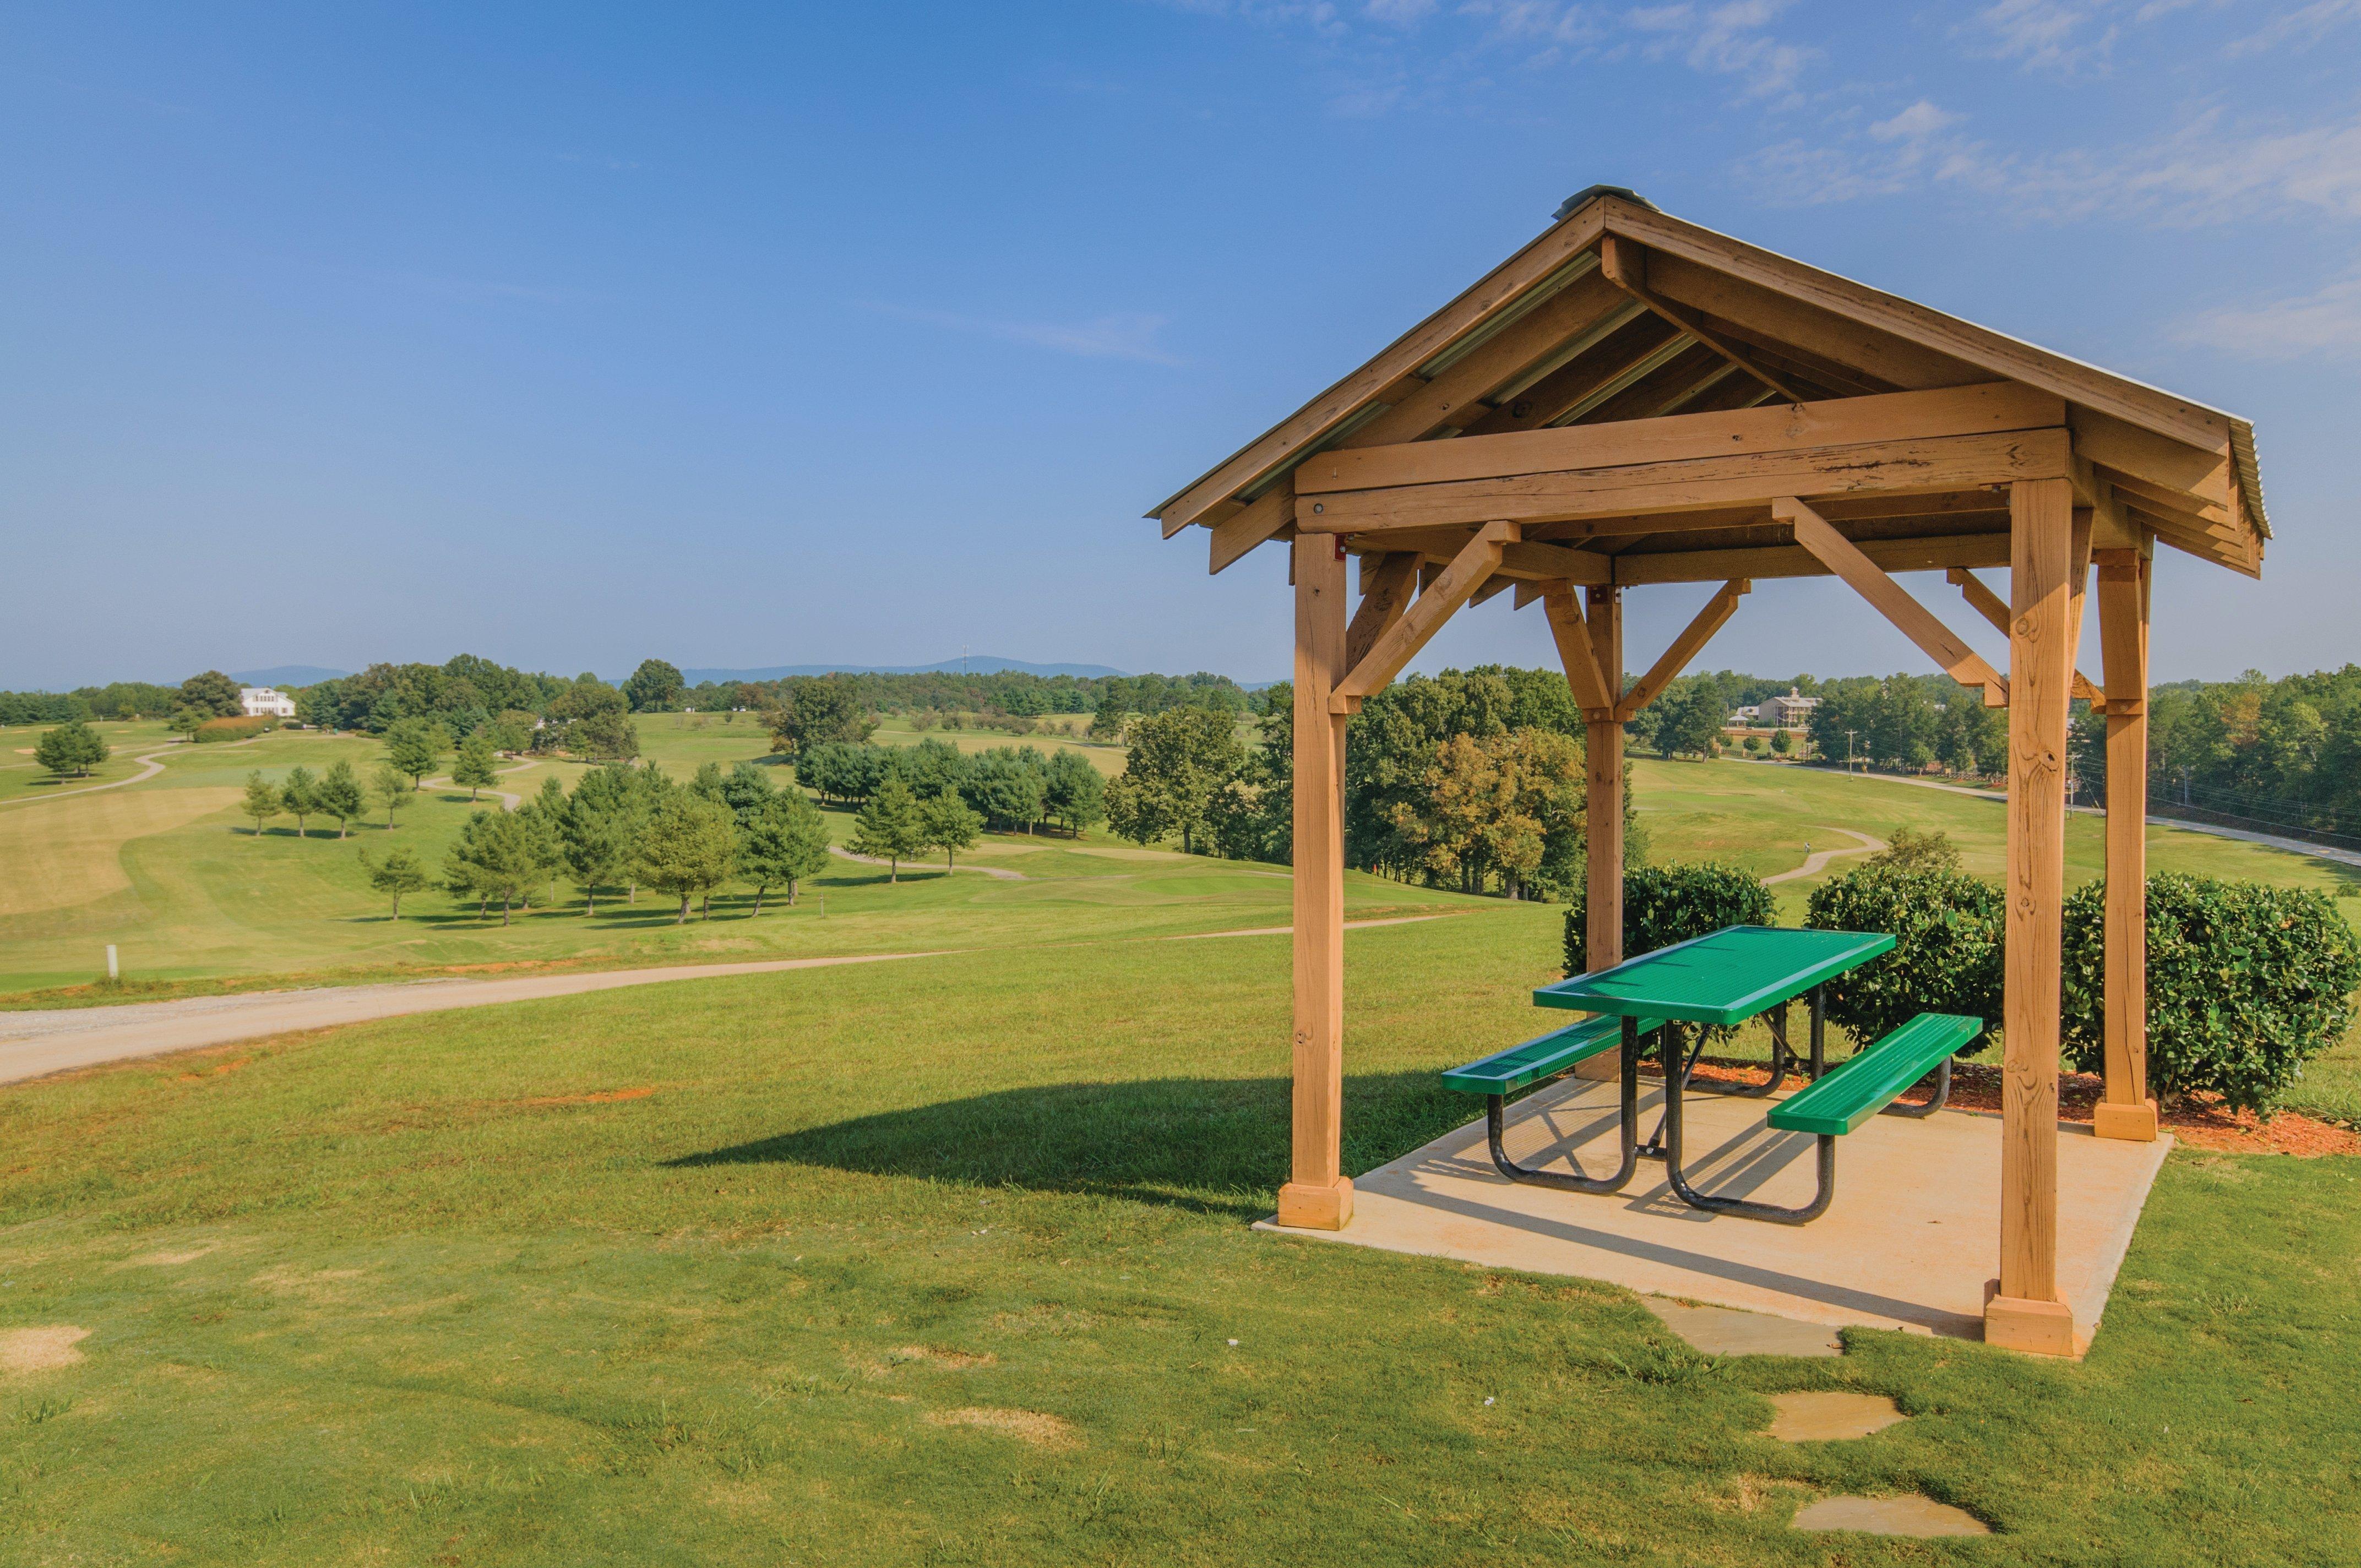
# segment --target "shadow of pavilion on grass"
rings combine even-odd
[[[858,1117],[675,1158],[672,1168],[785,1163],[941,1181],[1111,1197],[1252,1219],[1271,1213],[1289,1164],[1290,1085],[1286,1080],[1189,1078],[1051,1084],[1009,1090]],[[1356,1174],[1377,1167],[1467,1122],[1480,1104],[1440,1088],[1437,1069],[1346,1078],[1345,1168]]]

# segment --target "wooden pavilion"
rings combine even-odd
[[[1217,574],[1268,541],[1287,541],[1295,601],[1292,1171],[1279,1199],[1280,1224],[1334,1230],[1351,1220],[1353,1186],[1341,1170],[1343,761],[1346,717],[1391,681],[1455,610],[1512,590],[1516,608],[1539,600],[1587,729],[1587,965],[1594,970],[1621,962],[1623,728],[1705,647],[1756,579],[1832,575],[1850,585],[1943,669],[2009,712],[2004,1146],[1997,1287],[1986,1309],[1986,1339],[2025,1350],[2071,1354],[2077,1328],[2057,1286],[2057,1123],[2067,739],[2070,701],[2087,698],[2107,717],[2106,1053],[2101,1136],[2154,1139],[2157,1113],[2146,1088],[2144,855],[2150,559],[2158,542],[2256,576],[2268,533],[2249,422],[1668,216],[1629,190],[1596,186],[1565,202],[1547,231],[1358,368],[1153,510],[1167,537],[1203,526]],[[1702,611],[1636,681],[1627,680],[1621,604],[1626,589],[1693,581],[1721,584]],[[2009,641],[2008,669],[1993,669],[1894,576],[1939,571]],[[2087,581],[2096,565],[2103,682],[2077,668]],[[1358,601],[1348,600],[1347,561],[1356,556]],[[1974,573],[2006,569],[2004,595]]]

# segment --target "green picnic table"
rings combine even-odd
[[[1593,1193],[1615,1192],[1628,1184],[1641,1157],[1664,1159],[1672,1190],[1684,1203],[1713,1212],[1795,1224],[1818,1217],[1833,1199],[1836,1139],[1881,1112],[1923,1116],[1939,1109],[1948,1096],[1951,1054],[1983,1029],[1981,1019],[1923,1013],[1829,1071],[1825,1067],[1826,983],[1892,950],[1895,938],[1886,934],[1736,926],[1534,991],[1536,1005],[1599,1014],[1444,1074],[1447,1087],[1487,1095],[1491,1150],[1496,1166],[1512,1180]],[[1773,1129],[1811,1134],[1817,1138],[1818,1188],[1813,1203],[1793,1208],[1699,1192],[1682,1170],[1683,1102],[1708,1026],[1730,1026],[1768,1014],[1773,1042],[1769,1080],[1759,1087],[1715,1091],[1769,1098],[1792,1070],[1808,1075],[1810,1086],[1775,1104],[1766,1120]],[[1620,1046],[1620,1160],[1617,1170],[1600,1178],[1521,1168],[1508,1157],[1502,1141],[1507,1096]],[[1638,1138],[1638,1073],[1643,1034],[1655,1036],[1664,1077],[1664,1107],[1658,1127],[1643,1145]],[[1789,1047],[1786,1005],[1809,993],[1809,1057],[1799,1061]],[[1919,1107],[1897,1102],[1901,1094],[1932,1071],[1938,1079],[1932,1097]],[[1694,1036],[1684,1056],[1681,1038],[1685,1025]]]

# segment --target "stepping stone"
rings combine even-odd
[[[1921,1538],[1989,1535],[1990,1529],[1970,1513],[1920,1496],[1879,1497],[1839,1496],[1820,1499],[1801,1509],[1791,1521],[1795,1529],[1819,1531],[1843,1531]]]
[[[1709,1355],[1770,1354],[1813,1357],[1835,1357],[1843,1354],[1837,1332],[1829,1327],[1764,1314],[1709,1306],[1688,1306],[1661,1299],[1642,1299],[1647,1308],[1692,1347]]]
[[[1863,1437],[1907,1419],[1887,1397],[1839,1391],[1812,1391],[1769,1396],[1776,1412],[1768,1435],[1785,1442],[1851,1440]]]

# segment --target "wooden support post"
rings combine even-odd
[[[1292,1151],[1290,1179],[1279,1190],[1278,1222],[1284,1226],[1341,1230],[1352,1217],[1353,1189],[1341,1168],[1343,965],[1342,805],[1345,716],[1331,712],[1331,690],[1345,673],[1347,581],[1345,554],[1340,539],[1302,534],[1292,542],[1296,607],[1294,669]]]
[[[1623,960],[1623,724],[1611,709],[1587,714],[1587,966],[1591,973],[1612,967]],[[1623,684],[1622,630],[1619,588],[1610,586],[1587,588],[1586,624],[1600,681],[1607,693],[1620,696]]]
[[[2107,695],[2106,886],[2104,981],[2105,1093],[2094,1111],[2094,1134],[2103,1137],[2152,1142],[2158,1135],[2158,1111],[2147,1087],[2145,807],[2147,790],[2147,685],[2149,559],[2141,550],[2102,551],[2097,556],[2100,633]]]
[[[2072,490],[2067,480],[2020,481],[2011,487],[2013,620],[2009,674],[2010,741],[2004,930],[2004,1065],[1999,1277],[1985,1305],[1986,1340],[2011,1349],[2072,1355],[2076,1325],[2057,1288],[2057,1104],[2060,1035],[2066,756],[2074,639],[2071,625]]]

